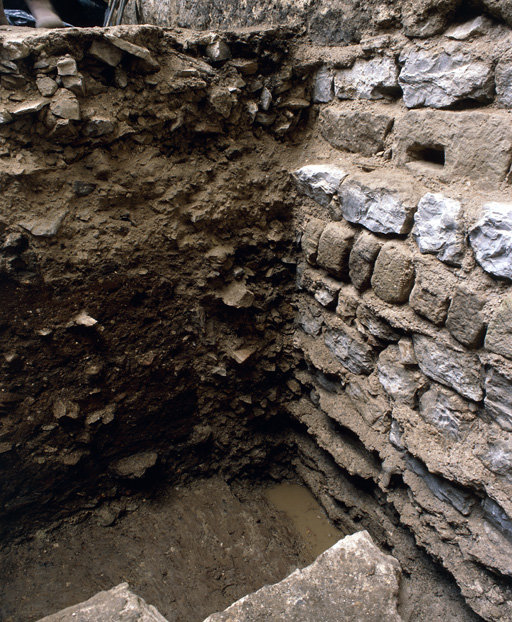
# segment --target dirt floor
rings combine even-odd
[[[171,488],[158,499],[133,502],[131,509],[112,524],[112,509],[95,512],[89,519],[78,524],[65,523],[58,529],[38,532],[33,539],[2,550],[0,562],[0,621],[5,622],[30,622],[90,597],[99,590],[108,589],[126,580],[133,590],[159,609],[170,622],[203,620],[210,613],[223,609],[235,600],[267,583],[277,582],[297,567],[309,564],[318,553],[342,537],[329,523],[306,488],[284,484],[272,489],[239,484],[231,488],[220,478],[197,481],[187,488]],[[298,504],[305,507],[298,526],[269,500],[273,499],[280,505]]]

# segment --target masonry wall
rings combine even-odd
[[[382,522],[382,541],[394,541],[382,510],[389,503],[421,544],[453,574],[470,606],[487,620],[512,620],[511,598],[512,504],[511,332],[512,328],[512,193],[510,187],[512,152],[512,66],[508,52],[512,35],[506,27],[480,16],[427,41],[410,40],[399,35],[369,39],[357,47],[330,48],[313,81],[313,97],[318,109],[318,131],[334,151],[323,160],[305,153],[304,166],[293,173],[299,194],[297,209],[304,219],[300,228],[302,257],[297,276],[299,296],[295,345],[305,362],[295,377],[308,393],[289,407],[314,444],[298,435],[298,468],[339,520],[340,508],[352,510],[356,521]],[[356,515],[357,480],[376,503],[365,502],[367,516]]]

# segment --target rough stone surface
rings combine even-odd
[[[397,596],[399,587],[400,567],[395,559],[382,553],[374,544],[367,532],[360,532],[344,538],[317,558],[313,564],[302,570],[298,569],[278,584],[264,587],[260,590],[239,600],[225,611],[211,615],[203,622],[266,622],[270,619],[293,622],[333,622],[341,620],[345,622],[398,622],[402,619],[397,611]]]
[[[481,35],[488,31],[493,22],[484,16],[480,15],[464,23],[449,29],[445,34],[446,37],[457,40],[467,40],[479,35]]]
[[[156,465],[158,458],[158,454],[155,452],[141,452],[127,457],[115,462],[111,467],[113,472],[120,477],[131,479],[139,479],[145,475],[147,471]]]
[[[336,97],[340,99],[365,99],[372,100],[381,99],[395,92],[398,86],[398,70],[394,60],[390,57],[382,56],[368,60],[358,59],[352,68],[336,72],[334,78],[334,89]]]
[[[452,54],[443,52],[433,54],[430,50],[414,49],[403,55],[404,66],[400,74],[399,81],[403,91],[404,104],[409,108],[424,106],[439,108],[445,108],[461,101],[471,100],[483,102],[491,101],[494,87],[491,63],[480,61],[467,54],[461,53]]]
[[[149,605],[141,598],[131,592],[127,583],[122,583],[108,591],[101,591],[88,600],[42,619],[38,622],[142,622],[167,622],[154,606]]]
[[[409,301],[411,306],[416,312],[429,320],[438,326],[442,326],[446,319],[451,297],[451,286],[454,282],[453,275],[447,270],[441,270],[442,266],[440,264],[434,265],[422,262],[417,262],[415,283],[411,293]]]
[[[122,51],[104,40],[95,40],[90,47],[88,53],[92,56],[110,66],[115,67],[119,64],[122,58]]]
[[[373,288],[378,297],[387,302],[400,304],[407,301],[414,283],[414,268],[411,255],[407,247],[397,242],[388,242],[382,248],[377,258],[371,282]]]
[[[374,357],[372,349],[368,344],[361,340],[357,332],[347,326],[339,329],[331,329],[326,332],[324,338],[327,346],[341,363],[345,367],[350,371],[357,374],[363,373],[368,375],[373,370],[374,362]]]
[[[503,299],[501,303],[495,312],[489,324],[485,341],[485,345],[488,350],[512,359],[512,293],[508,293]]]
[[[459,286],[455,291],[452,302],[449,309],[446,325],[452,336],[465,346],[472,348],[480,347],[482,344],[486,325],[481,312],[484,306],[485,302],[482,296],[463,286]]]
[[[367,289],[370,285],[374,264],[383,243],[380,239],[368,232],[363,230],[357,239],[351,251],[349,259],[349,275],[352,282],[357,289],[361,291]]]
[[[336,167],[319,163],[318,165],[308,165],[294,172],[293,176],[297,184],[300,191],[317,202],[324,207],[328,206],[334,194],[338,189],[341,182],[346,178],[347,174],[342,170]]]
[[[443,434],[455,438],[459,438],[462,423],[466,420],[467,405],[459,395],[440,385],[432,383],[431,387],[424,393],[421,396],[419,400],[419,411],[423,419],[428,423],[432,425]]]
[[[340,278],[348,276],[348,269],[349,257],[354,238],[354,230],[344,222],[334,222],[327,225],[320,236],[318,245],[317,264],[334,277]]]
[[[354,180],[347,180],[340,189],[341,211],[344,218],[350,222],[359,224],[376,233],[391,234],[400,234],[409,232],[415,206],[411,205],[407,200],[402,200],[399,193],[378,184],[372,187]]]
[[[321,133],[326,140],[335,148],[367,155],[373,155],[383,150],[385,138],[392,126],[394,118],[388,114],[377,114],[373,111],[357,111],[345,110],[339,107],[329,107],[322,110],[319,117]]]
[[[80,120],[80,108],[78,100],[75,95],[66,89],[59,89],[54,96],[50,104],[50,109],[54,115],[60,118],[68,120],[73,120],[77,121]]]
[[[512,203],[489,202],[482,206],[480,219],[470,231],[469,239],[478,263],[488,272],[496,276],[512,279]]]
[[[333,75],[331,71],[325,67],[321,67],[317,72],[315,76],[313,91],[313,96],[312,98],[314,103],[328,103],[333,99],[334,95],[333,87],[334,81]]]
[[[414,217],[413,235],[421,252],[435,254],[440,260],[453,265],[460,265],[464,251],[464,245],[463,228],[461,218],[461,206],[460,202],[446,197],[439,193],[427,193],[420,201]]]
[[[491,184],[504,180],[508,173],[512,154],[512,130],[506,112],[446,111],[435,111],[417,110],[410,111],[395,121],[395,139],[394,159],[397,163],[411,166],[421,166],[421,170],[427,170],[432,173],[432,163],[423,161],[425,157],[421,154],[426,149],[435,148],[441,150],[444,158],[444,165],[437,165],[437,175],[448,180],[466,177],[480,182],[484,180]]]
[[[415,354],[420,368],[425,375],[453,389],[464,397],[478,402],[483,399],[483,392],[481,384],[481,366],[477,357],[472,354],[454,349],[437,342],[432,338],[422,335],[413,335],[413,341]]]
[[[311,218],[304,227],[304,231],[301,240],[301,247],[307,262],[313,265],[316,263],[318,248],[318,242],[323,231],[326,226],[326,222],[316,218]]]
[[[380,354],[377,365],[378,378],[383,387],[388,395],[396,402],[406,404],[412,407],[416,406],[416,397],[419,390],[425,383],[424,378],[418,370],[406,367],[400,363],[400,355],[398,346],[392,345],[387,348]]]
[[[506,58],[500,60],[497,65],[495,72],[496,94],[498,103],[502,106],[508,108],[512,108],[512,58]]]
[[[503,369],[499,370],[491,365],[486,373],[485,384],[486,394],[484,404],[486,413],[490,415],[503,429],[512,432],[512,374]]]

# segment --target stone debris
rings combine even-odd
[[[420,200],[414,219],[413,235],[421,252],[435,254],[440,260],[453,265],[460,265],[464,254],[464,240],[461,216],[461,202],[446,197],[439,193],[428,193]]]
[[[254,302],[254,294],[241,282],[233,281],[221,294],[221,298],[225,305],[236,308],[247,308],[252,306]]]
[[[404,104],[409,108],[424,106],[436,108],[446,108],[460,101],[472,100],[482,102],[491,101],[494,87],[492,68],[490,63],[481,61],[467,54],[462,53],[454,54],[442,52],[432,54],[429,50],[413,49],[402,56],[401,60],[404,64],[399,77],[399,81],[403,91]]]
[[[512,279],[512,203],[489,202],[482,205],[480,220],[470,229],[469,239],[477,260],[484,270],[496,276]]]
[[[492,25],[492,21],[487,17],[480,15],[464,23],[449,29],[445,34],[446,37],[457,40],[466,40],[486,33]]]
[[[110,590],[99,592],[88,600],[41,619],[39,622],[146,622],[167,622],[165,618],[158,612],[156,608],[148,604],[129,589],[128,583],[121,583]]]
[[[65,209],[52,214],[48,214],[47,216],[24,221],[19,223],[21,227],[36,237],[46,237],[48,238],[56,236],[69,210]]]
[[[206,49],[206,54],[211,61],[216,62],[222,62],[231,59],[231,52],[229,46],[223,41],[219,39],[208,45]]]
[[[294,178],[300,191],[307,195],[321,205],[327,207],[343,181],[347,176],[346,172],[336,167],[322,164],[304,166],[293,173]]]
[[[58,90],[50,102],[50,110],[55,116],[63,119],[70,120],[79,121],[81,117],[80,112],[80,106],[76,96],[68,90],[63,88]]]
[[[156,452],[146,451],[123,458],[113,463],[110,468],[118,477],[130,479],[141,479],[147,472],[149,470],[155,466],[158,460],[158,455]]]
[[[337,71],[334,75],[334,91],[337,98],[342,99],[362,99],[375,100],[390,96],[398,87],[398,69],[393,59],[387,56],[382,56],[367,60],[358,59],[351,69]]]
[[[266,622],[270,619],[293,622],[333,622],[341,620],[345,622],[398,622],[402,619],[396,610],[400,576],[400,566],[394,558],[383,554],[375,545],[367,532],[363,531],[346,537],[319,556],[314,563],[303,569],[298,569],[281,582],[270,586],[266,586],[236,602],[223,612],[211,614],[204,622]]]
[[[94,40],[89,48],[88,53],[95,58],[110,66],[115,67],[121,62],[122,56],[122,50],[103,39],[101,40]]]
[[[28,100],[14,106],[10,111],[10,115],[15,118],[27,115],[36,113],[40,111],[49,104],[49,101],[45,99],[38,99],[34,100]]]

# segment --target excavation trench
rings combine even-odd
[[[289,175],[306,164],[325,161],[366,175],[376,169],[323,141],[310,98],[318,65],[292,52],[291,33],[277,30],[224,33],[234,60],[216,57],[210,38],[200,33],[128,26],[103,33],[88,29],[35,34],[21,30],[2,36],[17,73],[2,84],[1,160],[0,267],[2,347],[0,409],[0,532],[2,536],[0,619],[11,622],[34,620],[125,580],[170,620],[199,620],[261,585],[282,579],[292,568],[305,565],[340,536],[364,529],[402,564],[401,614],[404,620],[475,620],[452,576],[456,576],[473,608],[492,620],[504,601],[491,605],[466,587],[474,578],[509,589],[501,561],[482,570],[478,562],[460,566],[458,550],[437,537],[446,521],[460,535],[466,529],[446,504],[447,490],[459,501],[482,493],[451,486],[438,471],[431,476],[422,453],[401,444],[399,417],[376,377],[376,360],[387,362],[412,331],[431,336],[422,318],[420,328],[368,293],[363,303],[348,275],[348,251],[368,234],[342,222],[333,191]],[[261,105],[262,83],[274,90],[274,103]],[[413,158],[440,164],[428,149]],[[319,250],[331,234],[337,250]],[[386,183],[394,183],[396,174],[386,162]],[[404,245],[405,227],[394,236]],[[312,490],[317,501],[302,497]],[[380,251],[386,232],[376,242]]]

